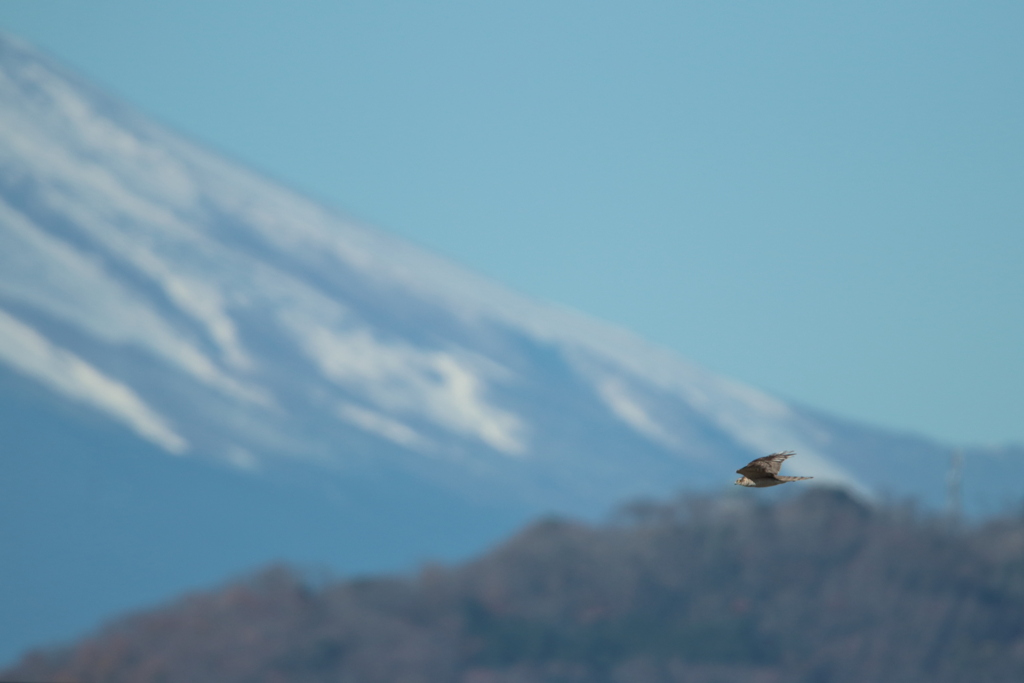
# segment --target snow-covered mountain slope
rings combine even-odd
[[[508,490],[509,477],[517,481],[514,495],[535,496],[542,507],[561,499],[591,506],[678,480],[728,476],[734,461],[782,447],[801,451],[793,470],[861,487],[868,485],[828,454],[828,433],[780,400],[715,376],[609,326],[522,297],[383,233],[348,222],[289,191],[203,151],[81,85],[8,39],[4,47],[0,114],[3,202],[0,206],[0,356],[5,364],[71,400],[89,405],[170,454],[218,458],[252,469],[287,459],[334,471],[384,461]]]
[[[735,469],[752,457],[787,448],[798,451],[787,470],[871,494],[885,492],[941,501],[948,449],[920,438],[891,434],[821,415],[703,370],[618,328],[522,296],[385,233],[353,223],[160,127],[98,91],[15,39],[0,36],[0,392],[12,418],[4,421],[6,457],[26,479],[8,485],[30,500],[48,490],[44,471],[74,470],[116,441],[120,453],[132,444],[147,457],[206,463],[211,477],[294,485],[383,509],[381,501],[405,501],[409,509],[396,527],[421,514],[418,501],[457,501],[463,511],[489,509],[498,522],[545,512],[594,515],[627,498],[729,485]],[[43,543],[28,518],[8,517],[7,538],[16,543]],[[41,457],[45,432],[63,430],[89,446],[71,454],[67,439]],[[998,466],[1001,455],[978,451],[977,462]],[[8,558],[5,571],[33,573]],[[268,541],[266,556],[289,555]],[[119,469],[106,461],[105,476],[117,478]]]

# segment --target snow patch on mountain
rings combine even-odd
[[[598,392],[613,413],[625,423],[653,441],[662,445],[674,451],[680,451],[682,445],[679,439],[650,415],[649,410],[643,403],[642,398],[630,391],[623,381],[615,378],[608,378],[598,383]]]
[[[498,451],[508,455],[521,455],[526,451],[525,426],[521,418],[488,402],[486,398],[487,382],[484,371],[494,364],[472,363],[469,355],[436,350],[426,350],[401,341],[383,342],[366,328],[339,331],[308,322],[295,326],[295,333],[306,352],[326,377],[344,387],[354,388],[376,405],[390,413],[421,416],[456,433],[476,438]]]
[[[170,324],[150,305],[109,274],[98,257],[85,254],[68,242],[54,237],[36,225],[0,197],[0,220],[5,228],[0,233],[0,293],[10,300],[29,305],[109,343],[132,344],[149,351],[209,386],[241,400],[267,404],[272,401],[265,391],[236,380],[218,368],[217,364]]]
[[[67,397],[98,409],[126,425],[139,435],[173,454],[181,454],[188,450],[189,443],[170,426],[169,420],[155,411],[127,385],[108,376],[70,351],[56,346],[31,327],[0,309],[0,360],[22,373],[39,381]]]
[[[404,423],[385,414],[347,402],[341,402],[338,406],[337,410],[339,417],[362,429],[378,435],[403,447],[422,453],[429,453],[433,448],[432,442]]]

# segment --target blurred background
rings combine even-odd
[[[626,327],[715,371],[831,412],[957,442],[1023,441],[1021,274],[1021,83],[1020,10],[1012,3],[939,3],[926,9],[878,2],[843,8],[791,1],[771,8],[745,2],[703,7],[696,4],[526,3],[503,7],[456,3],[305,3],[46,4],[14,1],[0,10],[3,25],[165,124],[337,210],[400,235],[529,295],[562,304]]]
[[[684,534],[679,557],[700,554],[697,538],[731,537],[735,516],[769,514],[725,503],[735,468],[769,451],[798,450],[786,468],[837,490],[794,501],[782,491],[754,491],[779,519],[837,516],[849,526],[834,552],[779,571],[806,571],[831,587],[807,604],[847,604],[853,584],[831,584],[861,552],[892,558],[900,535],[861,547],[866,535],[893,526],[918,539],[929,526],[892,501],[914,500],[929,515],[963,520],[977,537],[953,523],[938,535],[933,569],[958,553],[978,560],[961,574],[981,577],[996,564],[1007,582],[922,601],[919,616],[976,608],[959,601],[988,590],[1007,609],[1017,604],[1019,482],[1010,475],[1024,463],[1024,254],[1021,9],[1016,3],[826,6],[810,3],[515,3],[304,2],[42,3],[13,0],[0,5],[0,373],[0,601],[0,663],[15,663],[26,649],[76,639],[122,612],[153,606],[278,560],[338,576],[412,570],[426,561],[461,564],[542,515],[571,516],[588,530],[528,533],[527,554],[576,543],[624,558],[643,544],[614,534]],[[840,654],[872,647],[849,623],[883,623],[884,609],[826,628],[786,600],[759,602],[760,584],[697,607],[666,561],[624,561],[618,579],[590,577],[613,594],[652,572],[679,637],[592,670],[568,664],[661,620],[625,598],[567,598],[549,585],[550,601],[499,625],[517,573],[437,569],[384,594],[451,597],[457,617],[486,635],[475,660],[459,648],[428,680],[752,680],[838,680]],[[1022,626],[1010,611],[924,635],[910,668],[878,668],[874,680],[948,680],[1002,658],[1013,681]],[[816,668],[720,645],[742,640],[770,650],[785,645],[764,637],[777,613],[787,626],[842,634],[816,647]],[[349,583],[311,589],[308,576],[284,569],[232,590],[273,602],[295,589],[349,605]],[[341,670],[345,639],[332,631],[323,652],[280,655],[323,662],[301,676],[327,680]],[[729,566],[772,561],[769,548],[733,555],[713,545],[714,562],[685,574],[688,586]],[[555,615],[590,625],[613,613],[615,628],[581,636],[523,624]],[[692,644],[720,612],[755,617],[721,621],[714,644]],[[610,511],[639,499],[654,501],[624,523]],[[971,654],[953,664],[927,653],[954,645]],[[818,540],[816,526],[776,547]],[[58,671],[39,659],[28,671],[41,679]],[[81,652],[53,666],[86,667]]]

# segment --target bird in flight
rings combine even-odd
[[[769,487],[789,482],[812,479],[812,477],[778,475],[782,464],[785,460],[796,454],[792,451],[775,453],[755,459],[736,472],[742,476],[733,483],[748,487]]]

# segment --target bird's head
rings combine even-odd
[[[746,477],[747,476],[743,476],[734,482],[734,485],[746,486],[747,487],[752,487],[756,486],[753,481]]]

